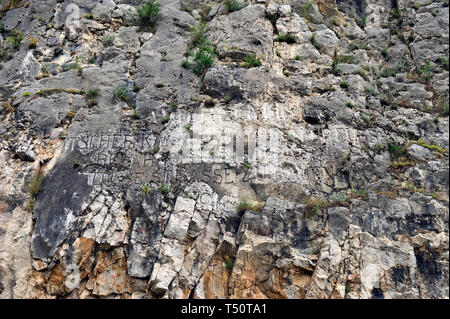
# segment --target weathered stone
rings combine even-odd
[[[387,0],[237,1],[243,7],[227,9],[223,2],[202,0],[160,1],[161,16],[153,27],[136,26],[138,1],[40,1],[20,2],[15,9],[4,3],[0,47],[0,298],[348,298],[448,298],[449,169],[448,70],[448,5],[440,1],[399,2]],[[115,35],[114,44],[104,45],[103,36]],[[198,34],[200,22],[206,20],[206,29]],[[212,60],[201,55],[207,50]]]

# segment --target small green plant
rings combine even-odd
[[[335,206],[339,206],[345,204],[347,201],[348,200],[345,194],[343,193],[335,193],[331,195],[331,204]]]
[[[164,183],[159,189],[162,194],[166,194],[170,193],[170,189],[168,185]]]
[[[144,27],[151,27],[151,28],[155,27],[155,26],[161,15],[161,13],[160,4],[156,1],[151,0],[153,1],[148,1],[142,6],[137,8],[137,12],[139,19],[139,24]]]
[[[28,190],[30,197],[30,198],[25,206],[25,210],[29,211],[27,212],[32,212],[34,209],[35,202],[36,196],[40,193],[42,184],[44,180],[44,177],[42,173],[38,172],[33,175],[30,180],[28,186]]]
[[[233,261],[228,257],[226,257],[224,261],[225,268],[227,271],[231,271],[233,269],[234,265]]]
[[[311,43],[316,49],[320,51],[321,50],[321,46],[316,40],[316,36],[314,33],[311,38]]]
[[[194,47],[200,45],[204,44],[207,40],[205,35],[207,31],[207,25],[205,21],[202,21],[199,25],[190,27],[191,34],[190,35],[192,44]]]
[[[367,124],[370,124],[371,120],[372,120],[370,116],[366,114],[362,114],[361,117],[363,121]]]
[[[314,216],[321,211],[329,206],[329,203],[324,199],[315,197],[311,197],[305,201],[305,212],[307,217],[312,217]]]
[[[431,65],[431,61],[427,61],[423,67],[417,66],[417,72],[419,76],[421,81],[426,83],[430,81],[432,76]]]
[[[34,198],[38,195],[41,190],[41,187],[44,180],[44,177],[42,173],[38,172],[39,173],[36,173],[32,176],[28,185],[28,190],[31,197]]]
[[[393,142],[389,141],[388,143],[387,141],[387,147],[390,154],[391,159],[393,159],[393,160],[406,157],[407,153],[406,151],[406,147],[402,146],[399,145]]]
[[[113,45],[115,41],[115,35],[113,34],[105,34],[100,40],[105,47],[109,47]]]
[[[245,60],[241,65],[242,67],[247,68],[257,67],[262,66],[262,63],[260,59],[258,59],[256,55],[250,53],[246,53]]]
[[[248,210],[259,212],[263,209],[263,205],[259,203],[251,203],[247,201],[243,201],[239,203],[237,207],[237,211],[238,213],[242,213]]]
[[[189,125],[186,125],[184,126],[185,130],[190,131],[191,129],[191,125],[187,124]]]
[[[13,29],[12,32],[12,36],[6,38],[5,44],[7,45],[11,45],[16,51],[19,48],[21,43],[24,38],[24,34],[15,29]]]
[[[139,112],[135,111],[134,110],[133,117],[135,119],[141,119],[141,114]]]
[[[198,47],[198,50],[194,58],[195,65],[193,69],[193,72],[198,75],[202,75],[203,74],[214,64],[215,56],[214,49],[208,43],[204,43]]]
[[[127,88],[125,84],[119,84],[113,88],[113,100],[116,101],[124,101],[126,102],[130,100],[130,96]]]
[[[428,149],[436,153],[438,153],[443,154],[447,152],[447,150],[440,147],[436,145],[431,145],[424,141],[425,140],[420,139],[411,143],[416,144],[423,147]]]
[[[356,22],[360,28],[364,29],[367,25],[367,22],[368,16],[364,16],[360,17],[358,16],[354,19],[356,19]]]
[[[323,88],[319,88],[317,89],[320,94],[324,94],[324,93],[336,91],[336,88],[331,85],[328,85]]]
[[[75,168],[76,168],[80,166],[80,162],[76,159],[72,159],[71,161],[74,169]]]
[[[231,13],[232,12],[240,10],[247,6],[247,3],[245,3],[241,4],[238,0],[224,0],[223,4],[226,10]]]
[[[351,288],[350,283],[351,282],[346,282],[345,287],[345,293],[348,294],[349,293]]]
[[[183,60],[181,64],[182,67],[187,69],[191,66],[188,60],[186,59],[187,60]]]
[[[91,13],[87,13],[89,14],[85,14],[84,18],[92,20],[93,18],[94,20],[94,15]]]
[[[354,108],[354,104],[351,102],[347,102],[346,105],[348,108],[353,109]]]
[[[368,192],[362,189],[361,189],[357,191],[355,196],[360,198],[364,198],[368,197]]]
[[[152,148],[152,152],[155,154],[156,154],[160,151],[160,147],[159,146],[155,146]]]
[[[354,63],[354,56],[352,55],[335,55],[333,58],[332,64],[331,67],[332,73],[336,75],[340,74],[339,64],[341,63],[350,64]]]
[[[449,58],[445,56],[441,56],[440,60],[442,65],[443,65],[446,70],[449,70]]]
[[[27,97],[31,96],[31,93],[30,92],[26,92],[22,95],[25,97]]]
[[[287,33],[289,34],[284,35],[282,34],[278,35],[275,39],[275,42],[285,42],[291,44],[297,43],[299,40],[297,36]]]
[[[170,117],[168,116],[163,116],[160,121],[161,124],[165,124],[169,122],[170,121]]]
[[[89,89],[86,93],[86,97],[90,99],[98,97],[100,93],[100,89],[96,88],[91,88],[93,89]]]
[[[349,87],[349,86],[348,82],[344,81],[343,81],[339,83],[340,87],[344,89],[348,89]]]
[[[172,111],[176,111],[178,108],[178,103],[176,102],[172,102],[170,105]]]
[[[304,18],[304,19],[308,19],[309,17],[309,12],[313,7],[312,3],[311,2],[307,2],[307,3],[303,5],[300,9],[300,16]]]
[[[296,55],[295,58],[296,61],[303,61],[303,59],[300,55]]]
[[[145,185],[141,186],[141,190],[147,195],[150,193],[151,189],[148,185],[143,186]]]
[[[76,114],[76,111],[75,110],[71,110],[66,113],[66,118],[70,120],[74,118]]]
[[[386,58],[388,53],[387,50],[387,48],[385,48],[381,50],[381,55]]]
[[[224,103],[228,104],[232,101],[232,97],[230,96],[225,96],[224,99]]]

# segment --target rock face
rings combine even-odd
[[[248,1],[231,10],[219,1],[193,0],[161,0],[161,17],[153,28],[140,27],[135,14],[138,1],[57,1],[7,2],[0,13],[0,278],[0,298],[449,298],[449,118],[448,1],[316,0]],[[196,68],[204,53],[213,54],[213,64]],[[196,32],[207,40],[199,42]]]

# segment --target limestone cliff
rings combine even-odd
[[[0,18],[0,298],[449,298],[449,259],[449,61],[448,0],[302,0],[254,1],[160,0],[160,14],[143,10],[146,1],[35,0],[25,1],[2,0]]]

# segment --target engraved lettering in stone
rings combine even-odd
[[[109,135],[101,135],[100,138],[100,148],[109,148]]]
[[[96,135],[92,135],[90,138],[90,149],[94,149],[99,148],[99,144],[100,140],[98,136]]]

